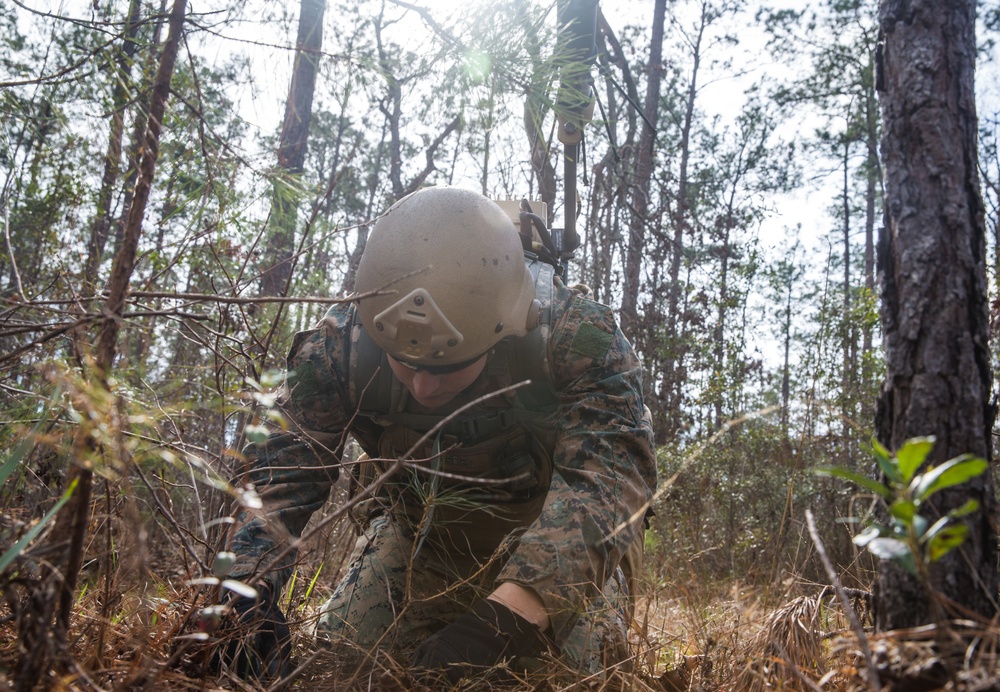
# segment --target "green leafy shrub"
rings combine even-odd
[[[853,539],[856,545],[867,548],[876,557],[895,561],[917,576],[925,577],[927,566],[962,544],[968,535],[968,526],[956,520],[978,511],[980,503],[971,499],[932,522],[920,512],[930,498],[941,490],[956,486],[981,475],[988,467],[988,462],[972,455],[965,454],[919,473],[935,442],[934,436],[909,439],[894,455],[877,441],[873,439],[870,450],[884,476],[884,482],[879,482],[856,472],[837,467],[817,468],[816,473],[848,480],[874,493],[887,505],[888,525],[872,521]]]

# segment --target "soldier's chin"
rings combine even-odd
[[[413,394],[413,398],[421,405],[431,409],[438,408],[447,404],[455,398],[456,394],[454,393],[445,393],[443,394],[439,394],[428,397],[423,397]]]

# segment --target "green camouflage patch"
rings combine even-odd
[[[312,361],[307,361],[297,364],[294,370],[289,371],[289,383],[291,396],[294,401],[302,401],[318,393],[319,389],[315,367]]]
[[[613,335],[604,331],[590,323],[581,323],[573,339],[570,350],[586,357],[599,361],[603,360],[613,341]]]

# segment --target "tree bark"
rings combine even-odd
[[[666,0],[656,0],[654,6],[646,91],[643,109],[646,121],[651,125],[641,129],[632,178],[629,187],[630,219],[625,261],[625,269],[621,313],[623,332],[635,342],[638,338],[640,328],[638,316],[638,299],[640,287],[641,253],[645,243],[649,211],[649,201],[656,135],[655,127],[658,121],[662,76],[664,71],[662,54],[666,11]]]
[[[525,96],[523,111],[523,125],[529,148],[529,153],[532,170],[537,177],[538,191],[536,197],[547,205],[548,217],[545,221],[550,227],[554,216],[557,186],[555,169],[551,157],[551,143],[544,134],[543,127],[546,116],[551,107],[546,95],[551,81],[551,66],[546,64],[542,57],[536,28],[527,3],[517,3],[515,7],[518,22],[524,31],[524,48],[528,55],[531,65],[531,71],[527,82],[524,86]]]
[[[322,43],[322,34],[326,0],[301,0],[294,65],[281,132],[278,153],[278,166],[290,176],[298,176],[303,172],[312,114],[312,105]],[[270,223],[272,230],[268,237],[264,257],[265,267],[261,275],[261,295],[270,296],[285,295],[292,271],[292,259],[296,219],[296,200],[289,199],[276,190],[273,195]]]
[[[104,163],[104,171],[100,190],[98,194],[97,208],[92,225],[84,278],[88,292],[96,293],[96,279],[112,222],[111,207],[114,188],[118,181],[121,161],[126,107],[129,96],[126,89],[126,84],[130,77],[132,60],[138,46],[137,40],[140,0],[131,0],[123,32],[123,45],[119,51],[115,66],[116,76],[112,97],[113,105],[109,134],[109,141]]]
[[[850,235],[851,229],[850,151],[852,143],[850,138],[845,137],[843,143],[843,193],[842,198],[843,282],[842,286],[843,314],[841,322],[842,345],[841,404],[843,446],[848,463],[852,459],[853,443],[852,426],[854,422],[855,376],[856,338],[852,313],[851,250]]]
[[[930,464],[936,464],[963,453],[976,454],[992,462],[991,432],[996,414],[990,401],[992,378],[988,344],[984,209],[977,175],[977,122],[974,89],[976,0],[881,0],[880,32],[883,39],[879,81],[883,120],[882,152],[886,177],[885,219],[877,250],[882,291],[882,321],[886,344],[887,375],[876,416],[877,436],[888,448],[898,449],[910,436],[933,435],[937,438]],[[989,618],[997,612],[996,538],[991,522],[995,505],[991,471],[961,486],[935,494],[933,512],[943,513],[973,497],[983,508],[967,520],[970,535],[960,549],[932,564],[928,594],[922,585],[890,561],[882,561],[877,582],[876,621],[882,630],[917,626],[934,620],[932,598],[940,602],[939,596]],[[945,613],[956,613],[944,599]]]
[[[880,187],[882,179],[882,169],[878,154],[878,109],[874,85],[874,66],[872,57],[869,62],[865,84],[865,140],[867,156],[866,167],[866,189],[864,274],[866,291],[874,297],[876,291],[875,266],[875,240],[876,204],[878,196],[884,192]],[[866,319],[863,329],[863,336],[861,372],[862,391],[869,392],[874,376],[871,370],[870,359],[866,356],[873,348],[873,330]],[[871,411],[871,405],[864,401],[862,405],[862,411]]]

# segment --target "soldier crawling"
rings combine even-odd
[[[640,363],[608,308],[589,299],[584,287],[567,287],[548,264],[529,252],[511,218],[496,204],[478,193],[451,188],[426,188],[402,199],[376,221],[357,272],[358,302],[332,307],[316,329],[298,334],[288,356],[288,388],[281,405],[290,427],[249,448],[252,481],[264,502],[262,513],[244,512],[231,546],[238,558],[230,575],[260,586],[257,600],[237,599],[232,606],[249,633],[227,659],[244,676],[270,677],[289,673],[290,636],[276,600],[291,572],[292,553],[266,574],[258,574],[328,499],[348,433],[370,458],[352,466],[353,487],[362,487],[402,458],[409,460],[364,504],[364,528],[342,580],[322,608],[315,634],[339,645],[386,650],[424,675],[444,675],[453,683],[504,663],[512,670],[524,670],[547,654],[586,674],[626,660],[631,580],[641,561],[643,524],[634,520],[651,497],[657,479],[650,420],[642,399]],[[530,384],[495,394],[529,378]]]

